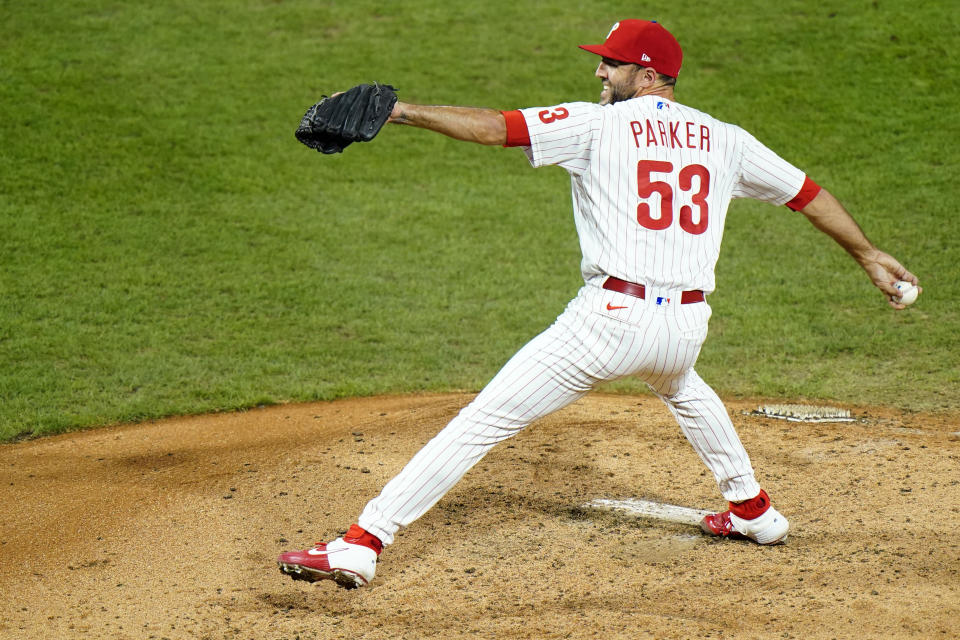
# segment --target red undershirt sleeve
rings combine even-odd
[[[792,210],[799,211],[803,209],[819,194],[821,187],[808,177],[805,177],[804,183],[798,194],[792,200],[785,205]]]
[[[507,130],[507,139],[503,147],[530,146],[529,132],[523,114],[518,110],[501,111],[505,119]]]

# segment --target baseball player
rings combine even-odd
[[[625,19],[614,25],[603,44],[580,47],[601,57],[595,74],[602,82],[599,104],[576,102],[512,111],[396,103],[388,122],[432,130],[463,141],[522,148],[532,166],[559,165],[571,175],[573,216],[581,244],[584,285],[553,325],[523,347],[473,400],[399,472],[365,508],[345,536],[310,549],[282,554],[278,560],[282,571],[299,580],[331,579],[349,589],[372,581],[378,556],[399,529],[423,515],[496,444],[517,434],[532,422],[579,399],[601,381],[637,375],[664,401],[692,446],[713,475],[729,509],[703,518],[701,528],[710,535],[746,538],[763,545],[783,542],[790,526],[757,481],[751,462],[719,397],[693,370],[712,315],[707,297],[715,287],[714,271],[729,203],[734,198],[754,198],[798,211],[850,253],[896,310],[901,308],[895,281],[919,282],[897,260],[876,248],[834,196],[743,129],[675,101],[674,86],[683,61],[679,42],[659,23]]]

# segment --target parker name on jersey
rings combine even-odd
[[[611,275],[667,291],[697,289],[709,293],[715,288],[714,267],[718,257],[729,199],[749,197],[780,205],[791,202],[804,185],[806,175],[737,126],[716,119],[696,109],[655,96],[646,96],[606,105],[579,102],[507,112],[508,146],[522,146],[532,166],[558,165],[570,172],[574,215],[583,253],[581,268],[586,282]]]

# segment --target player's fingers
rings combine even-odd
[[[889,296],[900,296],[900,291],[893,285],[897,280],[891,280],[883,279],[885,280],[876,281],[875,284],[881,291]]]
[[[880,261],[867,266],[867,271],[873,283],[878,289],[889,297],[895,296],[899,296],[899,291],[894,287],[894,283],[899,279],[891,268]]]
[[[905,269],[903,273],[900,277],[900,279],[911,283],[917,287],[919,283],[918,277],[913,274]]]
[[[916,276],[910,272],[902,265],[893,258],[889,258],[888,267],[887,267],[897,281],[906,281],[917,286],[918,280]]]
[[[895,281],[900,280],[909,282],[914,285],[918,285],[919,281],[917,277],[906,269],[900,262],[888,254],[881,252],[878,258],[878,262],[888,270],[894,277]]]

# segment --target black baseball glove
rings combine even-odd
[[[323,96],[321,100],[306,111],[296,132],[297,139],[303,144],[324,154],[340,153],[347,146],[354,142],[367,142],[374,138],[386,122],[397,99],[394,86],[373,83],[358,85],[343,93],[331,97]]]

